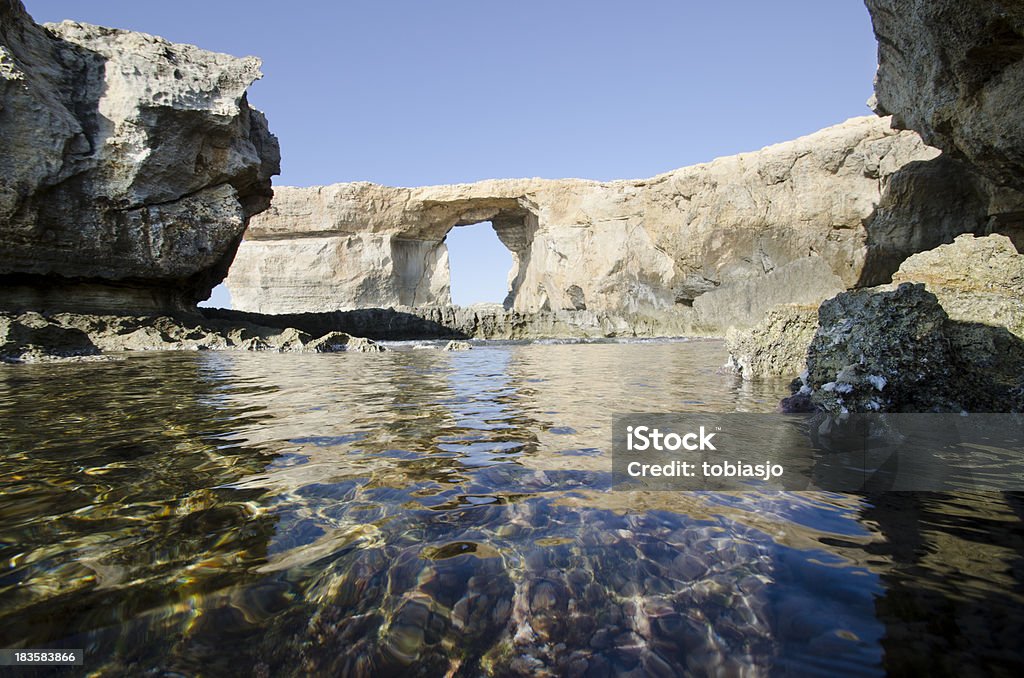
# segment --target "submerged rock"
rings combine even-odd
[[[443,351],[467,351],[472,349],[472,347],[468,342],[455,340],[451,340],[444,346]]]
[[[0,313],[0,362],[14,363],[51,361],[97,355],[106,352],[186,350],[233,350],[320,353],[342,351],[377,352],[385,349],[368,339],[333,332],[316,339],[309,334],[293,328],[277,329],[246,323],[230,323],[198,319],[194,317],[92,315],[66,313],[48,314],[26,312],[20,314]]]
[[[0,132],[4,145],[0,163],[0,308],[132,312],[180,310],[206,298],[225,275],[250,217],[270,205],[270,176],[279,172],[279,149],[263,115],[248,105],[245,91],[261,74],[255,57],[237,58],[139,33],[70,22],[41,26],[34,23],[19,0],[0,0],[0,93],[3,103]]]

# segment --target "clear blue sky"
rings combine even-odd
[[[262,57],[265,77],[251,88],[250,103],[266,112],[283,150],[281,185],[310,185],[359,180],[406,186],[526,176],[608,179],[642,177],[800,136],[851,117],[866,114],[877,53],[867,12],[860,0],[724,0],[717,2],[686,0],[515,0],[361,1],[181,0],[157,2],[138,0],[25,0],[36,21],[76,20],[143,31],[217,51]],[[498,243],[490,229],[475,227],[453,232],[452,237],[480,233],[479,243]],[[479,269],[492,273],[496,263],[482,256]]]

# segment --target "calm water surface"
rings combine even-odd
[[[1021,675],[1024,632],[1024,537],[1021,496],[1001,494],[904,494],[622,492],[609,490],[611,417],[614,412],[771,411],[786,390],[784,381],[749,385],[718,371],[726,356],[721,342],[483,345],[462,354],[404,347],[382,354],[286,355],[218,353],[144,355],[114,362],[0,368],[0,647],[85,648],[85,667],[54,670],[54,675],[508,675],[969,675]]]

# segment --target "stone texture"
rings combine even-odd
[[[694,334],[692,325],[682,317],[647,314],[622,316],[585,310],[525,313],[475,306],[471,307],[419,307],[375,308],[328,312],[269,315],[221,309],[201,308],[204,317],[232,322],[246,322],[275,327],[295,327],[315,335],[336,331],[382,340],[473,338],[507,340],[523,340],[557,338],[614,338],[683,336]]]
[[[936,298],[920,285],[906,283],[891,291],[859,290],[841,294],[823,303],[819,310],[819,328],[812,342],[807,360],[806,386],[812,391],[811,401],[819,407],[831,412],[924,411],[936,407],[941,410],[959,410],[950,398],[954,372],[950,347],[945,331],[947,316]]]
[[[1024,119],[1018,111],[1024,98],[1024,6],[1017,0],[866,0],[879,44],[878,57],[879,64],[875,87],[875,110],[881,115],[893,115],[896,127],[918,131],[927,143],[958,157],[967,158],[978,170],[999,184],[1024,191]]]
[[[585,311],[619,317],[660,317],[662,323],[716,333],[731,325],[752,326],[771,305],[787,302],[815,303],[848,287],[884,283],[908,254],[949,241],[957,234],[984,230],[988,217],[988,197],[974,177],[908,132],[894,132],[886,119],[858,118],[793,141],[640,180],[601,183],[581,180],[495,180],[461,185],[402,188],[357,183],[308,188],[277,188],[271,209],[253,219],[227,280],[236,308],[261,313],[318,312],[369,307],[444,306],[450,303],[446,234],[455,227],[489,220],[514,259],[505,307],[519,313]]]
[[[807,351],[818,327],[818,305],[785,304],[771,308],[757,325],[746,329],[730,328],[726,334],[726,343],[730,356],[726,367],[735,371],[746,380],[765,378],[790,377],[806,370]]]
[[[294,328],[274,328],[243,322],[230,323],[216,320],[198,321],[192,317],[99,315],[70,313],[45,314],[31,311],[22,313],[0,313],[0,363],[42,362],[98,356],[109,352],[179,350],[235,350],[318,353],[344,351],[375,352],[385,350],[381,346],[369,340],[339,332],[331,332],[315,339],[311,335]]]
[[[1006,236],[996,235],[979,238],[968,235],[956,237],[954,243],[909,257],[893,277],[893,283],[910,281],[924,283],[927,290],[935,295],[951,319],[955,321],[980,323],[1004,327],[1019,338],[1024,339],[1024,259]]]
[[[982,238],[961,235],[955,242],[909,258],[894,276],[894,284],[886,288],[845,293],[823,303],[819,311],[820,327],[810,347],[803,393],[813,405],[829,411],[960,411],[1024,411],[1024,256],[1017,253],[1007,237],[995,235]]]
[[[1021,340],[1021,260],[1011,243],[1024,244],[1024,121],[1018,110],[1024,91],[1024,5],[1010,0],[866,0],[879,44],[879,66],[875,84],[874,108],[880,115],[891,115],[894,127],[913,130],[952,158],[965,159],[973,171],[986,178],[981,189],[988,197],[989,223],[981,233],[1001,233],[1010,237],[966,238],[906,260],[893,281],[920,281],[918,286],[901,285],[895,291],[863,292],[861,297],[840,296],[821,306],[821,326],[808,359],[810,375],[799,397],[807,399],[826,409],[964,409],[980,411],[1021,411],[1024,394],[1024,344]],[[864,380],[876,372],[887,379],[886,392],[873,393]],[[952,200],[936,191],[939,182],[933,177],[924,179],[943,207]],[[912,343],[900,347],[900,338]]]
[[[5,145],[0,160],[0,303],[5,308],[143,309],[188,307],[205,298],[226,273],[250,216],[269,206],[271,176],[278,172],[279,150],[262,114],[248,106],[245,89],[260,76],[259,59],[229,57],[144,34],[70,22],[44,26],[35,25],[18,0],[0,0],[0,137]]]
[[[1018,338],[1024,339],[1024,256],[1019,255],[1008,237],[1000,235],[981,237],[961,235],[953,243],[908,257],[893,276],[893,284],[876,291],[891,290],[903,282],[923,283],[927,291],[935,296],[949,320],[944,331],[952,344],[957,361],[972,363],[980,370],[987,364],[999,362],[985,352],[996,352],[995,345],[1009,347],[1014,341],[976,327],[980,325],[1003,328]],[[760,324],[745,330],[731,330],[726,336],[730,357],[728,366],[747,378],[794,375],[804,370],[807,352],[817,327],[817,313],[815,307],[791,305],[772,308]],[[862,326],[868,332],[883,331]]]

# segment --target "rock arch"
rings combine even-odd
[[[958,165],[944,161],[914,133],[893,131],[885,118],[857,118],[797,140],[640,180],[614,181],[520,179],[415,188],[393,188],[364,182],[311,188],[277,188],[271,209],[253,220],[227,279],[237,309],[267,313],[317,312],[373,307],[443,306],[450,303],[450,274],[445,236],[455,227],[489,220],[514,259],[505,308],[521,313],[571,310],[619,318],[632,328],[651,323],[711,332],[754,324],[774,303],[817,303],[837,292],[886,277],[909,254],[986,226],[991,211],[985,194],[952,203],[930,186],[968,186]],[[945,176],[948,183],[935,183],[934,174]],[[928,182],[912,180],[920,174],[932,177]]]
[[[453,228],[489,221],[499,240],[511,253],[513,263],[508,275],[507,293],[502,304],[507,309],[513,309],[530,262],[530,253],[539,222],[537,214],[527,206],[523,198],[504,198],[480,197],[449,200],[425,200],[422,204],[424,217],[407,230],[400,231],[392,239],[392,273],[399,304],[407,306],[450,305],[450,269],[445,239]]]

